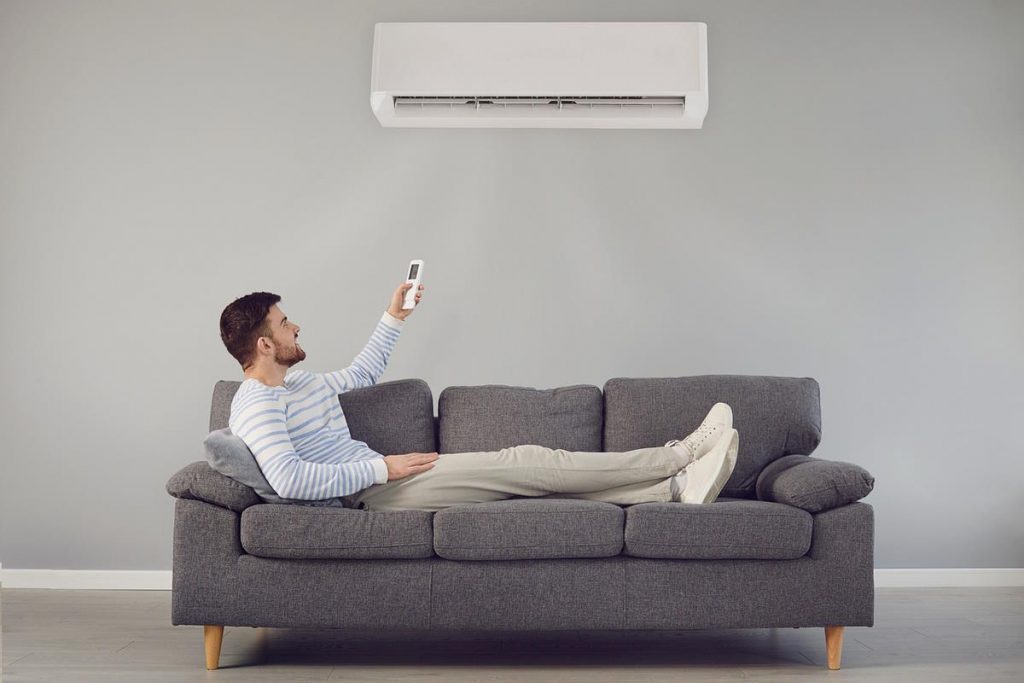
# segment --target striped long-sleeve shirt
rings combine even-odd
[[[367,344],[346,369],[321,374],[293,368],[285,375],[283,387],[267,385],[254,378],[247,378],[240,385],[232,401],[228,427],[231,432],[241,438],[252,452],[268,483],[283,499],[316,500],[345,496],[389,479],[383,455],[370,449],[366,443],[352,438],[337,395],[356,388],[374,385],[382,374],[405,322],[385,312],[377,324]]]

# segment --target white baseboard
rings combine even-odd
[[[0,571],[0,582],[3,588],[95,589],[102,590],[170,590],[172,585],[172,571],[156,570],[149,571],[89,570],[4,569]]]
[[[906,587],[1013,587],[1024,586],[1024,568],[912,568],[908,569],[874,569],[875,588]]]
[[[97,589],[102,590],[170,590],[172,583],[171,571],[65,570],[25,569],[0,569],[0,585],[5,588]],[[914,568],[910,569],[875,569],[874,576],[876,588],[909,587],[1005,587],[1024,586],[1024,568]]]

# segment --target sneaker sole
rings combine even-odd
[[[706,504],[714,501],[731,475],[734,469],[738,452],[738,432],[732,428],[729,433],[725,436],[728,440],[727,445],[721,451],[715,452],[718,446],[703,457],[720,459],[714,479],[707,484],[705,488],[694,493],[694,499],[683,501],[689,503]]]

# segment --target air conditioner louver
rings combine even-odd
[[[628,96],[618,97],[571,97],[559,96],[537,97],[514,96],[502,97],[493,96],[477,97],[396,96],[392,99],[396,117],[507,117],[536,118],[557,117],[568,118],[577,117],[587,119],[645,117],[683,117],[685,98]]]

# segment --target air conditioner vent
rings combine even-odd
[[[683,117],[685,97],[604,96],[598,97],[553,96],[540,97],[532,96],[485,96],[471,97],[443,96],[394,96],[394,112],[396,117],[432,117],[445,118],[453,116],[486,119],[516,118],[527,119],[556,118],[591,119],[657,118]]]
[[[500,106],[554,106],[573,105],[586,106],[590,105],[607,106],[650,106],[663,105],[680,107],[685,104],[685,97],[613,96],[591,97],[587,96],[396,96],[393,98],[395,107],[407,105],[413,106],[431,104],[479,106],[483,105]]]

